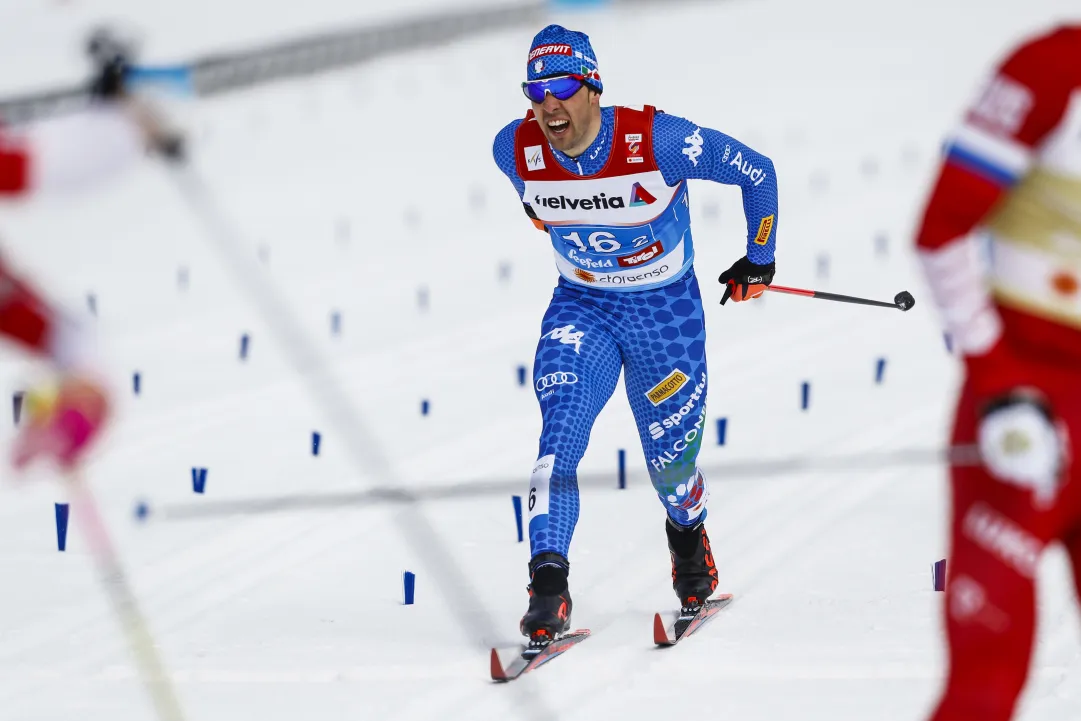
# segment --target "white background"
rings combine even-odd
[[[479,719],[544,718],[642,720],[685,715],[754,719],[923,719],[943,678],[939,595],[931,590],[930,564],[945,556],[945,469],[928,464],[862,463],[850,470],[823,469],[815,460],[942,446],[958,375],[909,249],[942,140],[980,80],[1009,44],[1076,9],[1074,1],[869,3],[852,0],[746,0],[572,17],[594,39],[610,103],[651,104],[726,132],[774,158],[781,188],[777,283],[887,299],[908,288],[918,301],[909,314],[780,296],[720,308],[715,276],[745,252],[739,190],[697,182],[692,192],[698,271],[707,305],[710,415],[701,460],[712,486],[709,527],[723,587],[737,598],[703,633],[667,653],[651,648],[651,614],[673,607],[661,506],[651,491],[622,388],[599,418],[583,465],[582,515],[571,551],[575,622],[596,635],[564,658],[507,688],[489,684],[487,644],[514,645],[525,604],[527,545],[516,543],[510,495],[525,494],[540,422],[532,390],[517,385],[516,367],[531,364],[539,323],[556,277],[547,238],[534,230],[491,158],[491,140],[502,125],[526,111],[518,85],[532,28],[321,76],[169,108],[191,133],[194,168],[207,182],[260,277],[272,283],[341,380],[338,393],[360,410],[399,487],[418,491],[492,480],[492,493],[405,507],[380,505],[180,521],[168,517],[178,506],[354,491],[389,483],[375,461],[359,468],[257,309],[230,275],[165,169],[149,161],[123,178],[76,199],[40,199],[0,208],[6,252],[99,333],[103,367],[118,391],[118,422],[87,470],[191,719]],[[49,471],[0,488],[0,720],[147,719],[153,716],[74,521],[65,554],[57,553],[52,504],[65,496]],[[102,14],[128,16],[146,33],[148,57],[164,59],[379,15],[360,3],[230,4],[229,12],[176,3],[155,13],[117,2],[8,3],[2,26],[4,87],[31,89],[76,76],[75,29]],[[1040,644],[1021,719],[1064,720],[1081,716],[1079,639],[1071,582],[1056,552],[1043,567]],[[463,574],[449,589],[399,533],[400,513],[430,522]],[[467,584],[482,598],[492,631],[477,639],[449,609]],[[3,397],[35,377],[30,364],[6,351],[0,369]],[[400,573],[417,572],[417,605],[402,607]],[[615,460],[620,448],[628,450],[629,489],[615,491]],[[191,493],[191,467],[209,468],[206,496]],[[131,509],[142,498],[154,509],[146,523],[135,523]],[[714,420],[728,417],[727,446],[715,446]],[[252,336],[251,358],[237,361],[239,336]],[[812,383],[811,409],[798,408],[801,382]],[[343,313],[343,335],[330,337],[329,314]],[[310,456],[311,431],[323,433],[322,455]],[[889,360],[884,384],[873,383],[879,357]],[[86,294],[97,295],[98,318],[86,313]],[[2,441],[15,436],[6,414],[0,420]],[[134,371],[142,373],[142,396],[130,393]],[[176,286],[181,266],[191,273],[186,292]],[[429,292],[430,309],[417,308],[421,287]]]

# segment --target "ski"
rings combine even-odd
[[[685,614],[682,610],[673,623],[666,626],[659,612],[655,614],[654,623],[654,642],[659,646],[673,646],[683,638],[692,634],[733,600],[733,594],[726,593],[708,600],[697,611]]]
[[[508,665],[504,667],[495,648],[491,648],[491,677],[493,681],[504,682],[509,682],[528,672],[533,670],[562,654],[570,648],[589,637],[591,632],[585,628],[564,635],[552,641],[542,645],[531,644],[521,647],[521,653]]]

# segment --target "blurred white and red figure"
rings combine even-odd
[[[1081,468],[1070,459],[1071,445],[1081,438],[1081,25],[1063,26],[1017,47],[990,78],[952,139],[918,235],[919,257],[956,349],[964,356],[966,375],[954,423],[953,444],[979,446],[981,465],[953,467],[951,540],[945,610],[950,652],[950,673],[933,721],[1008,721],[1027,678],[1035,634],[1035,577],[1042,550],[1056,540],[1066,546],[1081,593]]]
[[[56,383],[47,388],[36,389],[28,395],[25,424],[12,457],[16,466],[23,466],[39,457],[52,458],[64,469],[73,466],[98,434],[109,413],[107,394],[95,370],[86,339],[78,325],[54,308],[26,281],[18,277],[4,260],[0,258],[0,335],[49,362],[57,374]],[[164,131],[146,106],[128,98],[112,102],[98,104],[84,111],[18,128],[0,128],[0,197],[75,191],[91,186],[141,157],[164,137]]]

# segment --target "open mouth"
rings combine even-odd
[[[548,128],[551,134],[558,137],[563,135],[568,131],[570,124],[568,119],[558,119],[546,121]]]

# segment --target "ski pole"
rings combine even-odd
[[[911,309],[915,302],[914,297],[907,291],[901,291],[895,297],[892,303],[870,299],[812,290],[773,285],[766,287],[771,291],[811,298],[857,304],[899,309],[906,312]]]
[[[103,518],[92,494],[78,470],[68,473],[67,480],[73,495],[72,502],[99,574],[101,582],[108,596],[115,614],[123,629],[146,689],[151,699],[161,721],[184,721],[185,717],[174,689],[168,677],[145,618],[109,535]]]

